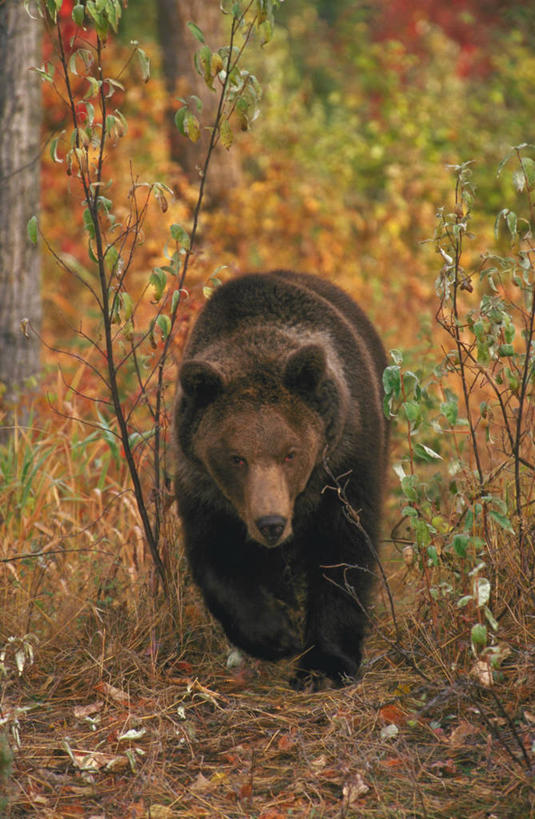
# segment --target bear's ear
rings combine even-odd
[[[222,376],[212,365],[207,362],[198,360],[191,360],[183,362],[180,372],[180,382],[185,395],[194,399],[197,403],[207,404],[213,401],[222,392],[224,385]]]
[[[315,392],[325,376],[326,370],[326,360],[324,350],[319,345],[309,344],[301,348],[290,356],[287,360],[283,379],[284,383],[290,390],[307,394]]]

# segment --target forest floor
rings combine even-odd
[[[369,638],[360,680],[354,685],[310,693],[296,692],[287,684],[291,668],[248,660],[228,670],[222,641],[200,658],[177,659],[173,654],[152,664],[146,653],[118,640],[96,657],[89,642],[57,652],[46,670],[36,664],[7,689],[2,713],[17,712],[19,744],[8,783],[8,817],[87,817],[93,819],[169,819],[173,817],[252,817],[263,819],[294,817],[469,817],[473,819],[524,819],[535,815],[535,655],[516,659],[499,684],[487,688],[472,676],[440,677],[427,658],[418,669],[412,668],[377,633]]]

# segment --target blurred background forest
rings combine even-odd
[[[229,272],[284,267],[320,272],[335,279],[364,302],[385,333],[386,345],[415,346],[419,323],[429,324],[433,311],[436,258],[433,247],[420,244],[434,234],[437,207],[446,204],[452,188],[448,165],[474,159],[474,180],[478,191],[475,257],[488,245],[497,210],[512,205],[508,176],[496,179],[496,167],[511,145],[530,141],[535,95],[534,12],[530,3],[492,2],[349,2],[303,2],[295,0],[280,7],[274,41],[250,57],[264,93],[259,115],[250,132],[210,170],[212,205],[202,221],[202,254],[190,274],[189,285],[209,276],[214,268],[227,264]],[[150,55],[154,74],[146,86],[137,85],[123,102],[130,132],[113,156],[116,180],[129,179],[131,162],[135,177],[165,181],[179,194],[176,207],[183,217],[193,198],[198,179],[187,142],[174,127],[165,129],[167,109],[176,110],[176,98],[192,73],[191,63],[196,44],[190,32],[183,33],[182,64],[170,69],[184,72],[171,98],[162,69],[158,22],[165,3],[130,0],[118,36],[107,45],[107,59],[120,64],[131,40],[138,40]],[[44,233],[64,251],[84,262],[84,249],[79,247],[80,225],[74,224],[69,182],[45,155],[43,194]],[[63,337],[61,314],[72,317],[76,306],[52,258],[45,259],[45,289],[47,328],[56,338]],[[160,262],[167,221],[152,213],[146,226],[146,241],[136,260],[140,269],[149,270]],[[209,40],[208,26],[215,26],[215,38],[221,37],[222,23],[209,2],[185,3],[184,19],[200,19]],[[60,130],[65,112],[58,109],[52,90],[45,88],[45,130]]]
[[[382,816],[487,816],[506,792],[517,800],[511,817],[533,815],[534,704],[533,621],[534,530],[533,525],[533,254],[528,219],[533,219],[534,161],[497,170],[513,146],[532,141],[535,106],[535,6],[509,0],[286,0],[277,11],[273,39],[263,47],[259,35],[245,57],[263,92],[257,111],[234,115],[232,131],[214,153],[200,220],[156,417],[136,367],[155,373],[165,339],[151,333],[152,347],[121,373],[120,391],[127,410],[131,445],[149,509],[158,513],[159,551],[173,581],[173,606],[161,599],[109,398],[102,390],[102,317],[87,286],[95,272],[79,179],[67,170],[69,112],[52,81],[43,82],[40,241],[42,278],[42,374],[23,420],[0,449],[0,666],[6,735],[0,732],[0,785],[13,771],[6,738],[19,756],[12,816],[27,815],[38,796],[44,816],[80,815],[77,799],[101,799],[64,785],[66,814],[54,803],[57,765],[84,772],[80,758],[65,745],[63,724],[84,748],[99,737],[99,753],[116,742],[127,690],[152,731],[147,759],[112,750],[132,774],[143,767],[144,784],[119,791],[109,759],[90,757],[111,816],[125,816],[123,807],[150,790],[162,810],[150,816],[360,816],[369,798]],[[322,720],[306,723],[305,700],[292,699],[287,722],[265,726],[247,701],[233,700],[239,720],[206,685],[230,698],[254,684],[264,697],[294,697],[281,684],[276,671],[227,672],[225,644],[188,581],[170,489],[171,459],[166,451],[176,367],[191,321],[217,282],[239,273],[277,268],[316,272],[347,289],[369,313],[394,357],[387,387],[389,409],[396,412],[384,552],[399,621],[393,624],[385,589],[380,588],[368,676],[352,700],[326,699],[332,748],[323,747]],[[112,104],[123,112],[110,130],[104,162],[115,219],[128,224],[132,184],[162,183],[146,207],[127,282],[138,329],[153,316],[161,268],[169,259],[169,226],[191,230],[215,97],[192,66],[200,42],[187,22],[195,21],[213,50],[225,43],[228,24],[216,0],[129,0],[117,32],[107,38],[103,52],[107,76],[117,78]],[[313,788],[287,780],[258,786],[269,809],[253,811],[251,747],[263,747],[279,772],[292,763]],[[175,125],[176,111],[193,93],[203,99],[200,140],[187,140]],[[96,690],[107,702],[97,734],[70,714],[71,705],[92,698]],[[471,208],[470,225],[454,275],[460,301],[442,327],[458,240],[455,230]],[[377,720],[409,734],[410,754],[374,744]],[[462,385],[441,361],[457,354],[475,373],[468,389],[473,415],[466,420]],[[234,736],[236,720],[256,730],[221,761],[222,733]],[[296,733],[301,721],[320,766],[306,773]],[[91,119],[84,81],[73,73],[78,123]],[[76,31],[72,0],[64,0],[59,19],[67,41]],[[155,416],[163,437],[162,484],[151,438]],[[34,698],[49,709],[44,722],[27,720],[22,711]],[[362,775],[351,744],[356,730],[370,754]],[[43,35],[43,65],[58,58],[53,29]],[[217,800],[234,775],[235,807],[223,809]],[[482,272],[495,252],[510,278]],[[451,803],[441,813],[442,777],[452,777]],[[123,297],[116,321],[123,332],[132,314]],[[178,692],[188,714],[169,727]],[[504,686],[497,694],[473,702],[490,683]],[[168,779],[161,774],[159,742],[167,749]],[[165,813],[179,790],[186,810]],[[117,351],[126,350],[132,336],[116,332]],[[450,167],[472,161],[470,180]],[[131,60],[133,40],[147,57]],[[455,689],[457,670],[473,675]],[[413,754],[427,770],[424,787]],[[213,746],[196,745],[196,730]],[[462,306],[463,338],[455,329]],[[94,31],[83,34],[94,49]]]

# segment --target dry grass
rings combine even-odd
[[[125,643],[122,632],[95,658],[91,643],[40,653],[33,670],[6,690],[2,710],[28,707],[20,723],[21,742],[9,787],[11,816],[206,817],[368,816],[387,817],[528,817],[535,811],[534,787],[520,749],[533,744],[534,672],[525,670],[526,696],[521,699],[505,683],[498,693],[507,704],[501,717],[492,693],[480,691],[466,680],[449,685],[439,680],[424,684],[372,639],[361,681],[350,687],[311,694],[294,693],[285,682],[288,669],[252,663],[232,674],[225,670],[222,648],[199,657],[190,651],[187,662],[161,650],[156,663],[142,649]]]
[[[207,618],[176,547],[181,537],[172,510],[166,521],[164,556],[175,579],[172,607],[157,590],[125,471],[100,433],[42,407],[29,429],[17,429],[10,452],[2,453],[5,479],[0,491],[3,534],[0,551],[0,649],[12,635],[20,640],[7,647],[5,676],[0,681],[0,735],[4,730],[14,754],[12,770],[4,763],[7,798],[5,816],[138,818],[199,817],[424,817],[521,818],[535,816],[535,624],[528,577],[521,576],[514,552],[493,544],[500,619],[499,636],[510,652],[492,688],[484,687],[486,668],[478,669],[470,652],[469,620],[463,637],[454,601],[441,607],[442,620],[433,626],[419,594],[422,578],[399,567],[394,555],[385,555],[402,635],[395,639],[387,606],[380,593],[361,680],[354,686],[311,694],[294,692],[287,684],[290,668],[248,661],[236,670],[226,669],[227,646],[217,626]],[[54,405],[68,416],[91,418],[94,406],[79,406],[60,380],[54,385]],[[36,634],[34,663],[17,673],[15,652],[26,634]],[[455,640],[448,639],[455,619]]]
[[[529,605],[516,610],[512,593],[500,624],[500,636],[510,647],[500,675],[489,689],[470,655],[468,636],[462,649],[449,646],[447,621],[434,631],[421,606],[417,576],[406,572],[393,555],[385,554],[385,565],[391,576],[401,634],[395,638],[384,595],[379,594],[360,682],[342,689],[300,694],[289,687],[290,667],[247,661],[233,670],[226,667],[228,648],[218,627],[207,617],[176,548],[181,536],[172,510],[167,517],[163,554],[174,578],[172,606],[155,586],[150,557],[145,553],[137,514],[121,463],[117,464],[101,435],[77,422],[62,418],[43,405],[31,429],[17,429],[11,449],[2,452],[5,481],[0,488],[3,536],[0,548],[0,646],[7,646],[4,676],[0,678],[0,732],[7,736],[14,756],[11,770],[0,750],[0,783],[6,782],[5,817],[103,817],[107,819],[189,817],[445,817],[518,819],[535,815],[535,632]],[[15,658],[26,634],[34,634],[34,663],[27,657],[19,676]],[[91,415],[89,409],[66,403],[64,386],[55,384],[55,407],[66,407],[70,416]]]

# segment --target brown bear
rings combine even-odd
[[[201,311],[188,341],[180,370],[175,409],[175,439],[178,457],[176,492],[190,567],[210,611],[219,620],[231,642],[255,657],[270,660],[299,655],[298,680],[317,672],[341,683],[355,675],[359,666],[369,592],[377,568],[376,553],[386,461],[388,429],[382,408],[382,374],[387,362],[380,339],[364,312],[341,290],[316,276],[279,271],[242,276],[219,287]]]

